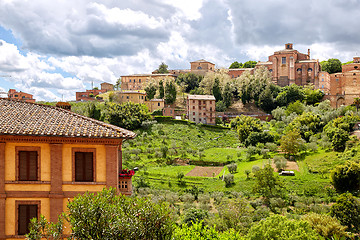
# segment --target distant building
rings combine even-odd
[[[34,98],[33,100],[33,95],[23,92],[18,92],[14,89],[10,89],[8,92],[8,98],[10,99],[17,100],[21,100],[27,102],[33,102],[34,104],[35,100]]]
[[[320,72],[319,73],[319,78],[315,85],[315,89],[318,89],[322,91],[325,95],[329,95],[330,93],[330,74],[328,72],[322,71]]]
[[[240,77],[245,71],[250,71],[251,74],[254,74],[254,68],[240,68],[236,69],[228,69],[228,74],[232,79]]]
[[[101,85],[101,89],[97,89],[87,90],[84,92],[76,92],[76,101],[93,101],[97,95],[110,91],[113,91],[115,85],[108,83],[105,82],[100,84]]]
[[[191,73],[197,74],[199,75],[203,75],[203,76],[208,72],[214,72],[215,70],[215,64],[210,62],[203,59],[199,60],[193,62],[190,62],[191,66]]]
[[[342,66],[342,72],[330,74],[330,95],[325,97],[331,101],[332,107],[337,108],[343,105],[349,105],[353,104],[355,98],[360,96],[360,57],[354,57],[353,63],[347,64]]]
[[[187,115],[189,120],[197,123],[201,123],[215,125],[215,97],[212,95],[188,95],[187,98]]]
[[[267,62],[258,62],[255,68],[259,68],[260,66],[264,66],[269,69],[272,74],[273,82],[278,85],[283,87],[292,84],[296,84],[302,86],[309,84],[316,85],[316,81],[318,80],[318,76],[320,69],[320,65],[318,60],[310,59],[310,48],[307,54],[301,53],[294,49],[292,43],[285,44],[285,49],[275,52],[269,58]]]
[[[151,78],[161,80],[165,80],[166,78],[170,78],[175,79],[175,77],[171,74],[132,74],[134,75],[121,76],[121,89],[124,90],[143,90],[145,85]]]
[[[147,106],[150,112],[152,112],[159,109],[163,109],[164,107],[164,99],[152,99],[150,100],[145,102],[145,103]]]
[[[117,94],[117,98],[118,102],[122,103],[126,102],[130,102],[144,104],[146,99],[146,94],[145,92],[135,91],[122,91],[115,93]]]

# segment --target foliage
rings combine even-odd
[[[307,141],[309,141],[310,137],[321,131],[323,126],[321,120],[320,116],[315,114],[311,112],[305,112],[298,116],[290,123],[289,128],[292,129],[298,129],[301,135],[301,137]]]
[[[227,166],[227,167],[230,173],[232,173],[232,174],[237,172],[237,164],[236,163],[232,163],[228,165]]]
[[[220,85],[220,81],[219,78],[216,77],[214,81],[214,84],[212,88],[212,93],[214,96],[216,100],[216,102],[221,101],[223,99]]]
[[[351,192],[355,192],[360,190],[360,164],[352,161],[347,161],[345,165],[340,165],[335,168],[331,173],[331,181],[334,186],[336,190],[343,193],[348,191]]]
[[[312,86],[305,86],[304,89],[305,99],[304,99],[307,104],[309,104],[313,105],[320,102],[323,98],[325,94],[319,89],[314,90],[313,88],[315,88]]]
[[[203,78],[203,76],[192,73],[187,73],[185,74],[180,74],[176,79],[176,83],[180,85],[181,87],[182,83],[185,87],[184,91],[189,94],[191,90],[194,90],[198,88]]]
[[[347,226],[349,231],[355,232],[359,232],[360,230],[360,205],[359,200],[354,197],[351,193],[343,193],[337,198],[336,203],[331,206],[331,209],[330,214],[338,219],[342,225]]]
[[[287,161],[284,157],[280,156],[274,156],[274,159],[273,160],[275,165],[278,170],[278,172],[280,172],[285,169],[286,165],[287,165]]]
[[[275,100],[278,106],[287,106],[289,103],[294,102],[298,100],[302,102],[305,97],[305,94],[301,86],[299,86],[295,84],[291,84],[290,86],[285,86],[278,95]]]
[[[320,62],[321,70],[324,71],[328,72],[330,74],[340,72],[342,71],[342,64],[340,60],[339,59],[331,58],[326,61],[322,61]]]
[[[240,142],[245,142],[245,141],[252,132],[261,132],[262,130],[262,126],[260,120],[249,116],[241,115],[239,118],[239,116],[232,120],[230,124],[232,128],[235,128],[236,127],[239,137]]]
[[[257,62],[258,61],[252,61],[250,60],[248,61],[243,64],[243,68],[254,68],[256,66]]]
[[[226,106],[223,101],[219,101],[215,103],[215,108],[217,112],[224,112],[226,110]]]
[[[249,146],[250,145],[255,146],[259,143],[267,143],[274,142],[274,136],[267,131],[262,131],[264,132],[251,132],[244,142],[245,146]]]
[[[159,97],[160,99],[164,99],[165,93],[164,88],[164,84],[162,80],[159,81],[158,89],[159,93]]]
[[[182,219],[182,224],[187,224],[185,225],[190,226],[196,223],[200,222],[205,219],[208,218],[208,212],[201,209],[198,209],[192,208],[185,212],[183,220]]]
[[[264,91],[261,92],[259,96],[259,107],[263,109],[264,111],[268,113],[272,111],[272,110],[276,108],[276,106],[274,98],[272,93],[271,90],[270,86],[267,86]]]
[[[163,61],[159,66],[157,70],[157,73],[161,74],[168,73],[169,73],[168,69],[168,65],[166,65]]]
[[[149,100],[154,99],[157,90],[155,85],[153,84],[149,84],[149,85],[144,88],[144,89],[146,93],[147,100]]]
[[[68,222],[71,229],[71,238],[76,239],[171,239],[173,231],[173,221],[170,216],[171,211],[165,203],[156,204],[147,199],[139,198],[130,198],[123,195],[118,195],[115,189],[105,189],[97,194],[87,193],[75,197],[72,201],[67,204],[68,212],[65,218]],[[30,229],[33,230],[43,231],[40,229]]]
[[[346,231],[346,227],[342,226],[339,221],[335,218],[324,214],[311,213],[302,217],[302,220],[307,221],[311,225],[314,230],[327,239],[331,239],[333,237],[340,238],[344,238],[349,237],[348,233]]]
[[[230,174],[225,175],[224,178],[225,186],[228,187],[232,186],[234,183],[234,175],[229,173]]]
[[[111,124],[131,130],[136,129],[140,127],[142,122],[150,119],[150,115],[149,115],[147,107],[144,105],[131,102],[127,102],[122,104],[112,103],[110,102],[105,105],[106,116],[106,120]]]
[[[26,235],[26,238],[30,240],[39,240],[43,238],[54,240],[58,240],[63,239],[64,220],[62,215],[59,216],[58,221],[57,223],[52,223],[47,221],[45,217],[41,214],[40,219],[32,218],[29,227],[30,232]]]
[[[304,143],[303,143],[300,133],[295,129],[291,129],[293,130],[289,130],[286,134],[281,137],[280,142],[280,147],[283,151],[289,155],[296,155],[299,151],[301,147]]]
[[[121,88],[121,77],[118,79],[117,80],[114,86],[114,90],[120,90]]]
[[[289,220],[285,217],[280,215],[273,215],[263,220],[262,220],[257,224],[252,226],[247,236],[247,239],[254,240],[260,240],[258,239],[267,240],[274,240],[272,239],[280,240],[297,239],[301,240],[314,239],[318,239],[319,235],[313,230],[308,222],[300,220]]]
[[[176,92],[176,87],[173,81],[167,81],[165,87],[165,103],[168,104],[173,104],[176,100],[177,90]]]
[[[302,103],[298,100],[294,102],[292,102],[287,106],[286,111],[285,110],[286,115],[290,115],[292,113],[297,113],[295,114],[300,115],[304,112],[305,108],[304,104]]]
[[[180,227],[175,228],[173,239],[176,240],[205,240],[203,239],[210,240],[243,240],[239,234],[235,231],[234,230],[230,230],[225,232],[220,232],[216,231],[215,227],[210,227],[205,225],[201,222],[188,226],[184,224]]]
[[[229,69],[235,69],[242,68],[243,64],[236,61],[234,62],[230,65]]]
[[[279,196],[282,194],[283,184],[281,180],[280,180],[278,176],[274,175],[274,172],[272,168],[269,164],[268,164],[264,166],[264,168],[259,170],[254,173],[255,181],[255,183],[253,187],[253,192],[258,193],[265,198],[266,202],[267,201],[272,197]]]
[[[231,105],[232,100],[233,96],[233,92],[232,94],[230,85],[229,81],[225,86],[222,94],[223,100],[224,103],[227,108]]]

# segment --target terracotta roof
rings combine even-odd
[[[137,135],[135,133],[116,126],[77,114],[57,107],[6,99],[0,99],[0,135],[12,135],[62,137],[91,138],[133,138]]]

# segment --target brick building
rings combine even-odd
[[[128,90],[130,91],[121,91],[116,93],[117,97],[117,101],[121,103],[128,102],[130,102],[144,104],[146,100],[146,93],[144,92],[138,91],[134,91]]]
[[[203,59],[199,60],[193,62],[190,62],[191,67],[190,72],[196,74],[204,76],[206,73],[210,71],[213,72],[215,71],[215,64],[212,63]]]
[[[76,101],[91,101],[95,100],[95,97],[100,94],[105,93],[109,91],[113,91],[114,89],[114,85],[109,83],[104,82],[104,83],[99,84],[101,85],[101,89],[97,89],[87,90],[84,92],[76,92]]]
[[[87,192],[99,192],[105,187],[112,187],[124,194],[130,195],[132,191],[131,176],[125,174],[119,175],[122,171],[122,158],[121,147],[124,140],[133,139],[136,133],[56,107],[6,99],[0,99],[0,118],[2,122],[0,129],[0,239],[24,239],[28,229],[28,224],[31,218],[35,217],[39,218],[41,214],[51,221],[56,222],[60,213],[66,211],[68,200],[80,194]],[[70,229],[66,229],[64,234],[69,234]]]
[[[285,49],[275,52],[269,58],[267,62],[257,62],[256,68],[263,66],[267,67],[272,74],[273,82],[280,86],[286,86],[294,83],[295,84],[303,86],[309,84],[317,85],[319,70],[320,72],[320,65],[318,60],[314,60],[310,59],[310,48],[307,54],[301,53],[294,49],[292,43],[285,44]]]
[[[215,97],[212,95],[188,95],[187,98],[187,116],[189,120],[197,123],[201,123],[215,125]]]
[[[163,82],[166,78],[170,78],[175,79],[175,77],[171,74],[135,74],[133,75],[121,76],[121,89],[124,90],[143,90],[146,83],[152,78],[159,80],[163,80]]]
[[[320,71],[319,73],[319,77],[318,81],[316,81],[315,89],[318,89],[322,91],[325,95],[329,95],[330,93],[330,75],[329,73],[324,71]]]
[[[232,79],[240,77],[245,71],[250,71],[251,74],[254,74],[254,68],[240,68],[236,69],[228,69],[228,74]]]
[[[332,107],[337,108],[343,105],[349,105],[353,104],[355,98],[360,96],[360,57],[354,57],[353,63],[347,64],[342,66],[342,72],[330,74],[330,94],[326,98],[330,100]]]
[[[33,102],[34,104],[35,100],[34,98],[33,100],[33,95],[23,92],[18,92],[14,89],[10,89],[8,92],[8,97],[9,99],[20,100],[27,102]]]

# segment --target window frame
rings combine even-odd
[[[17,146],[15,147],[16,169],[16,173],[15,177],[16,181],[21,182],[36,182],[41,180],[41,147],[29,146]],[[37,180],[19,180],[20,175],[19,164],[20,159],[19,158],[19,152],[21,152],[22,151],[36,151],[37,153]]]
[[[282,60],[282,65],[286,65],[286,61],[287,61],[286,57],[282,57],[281,62]]]
[[[15,200],[15,232],[16,236],[26,236],[24,235],[20,235],[19,232],[19,206],[22,205],[37,205],[37,218],[39,218],[41,213],[41,201],[39,200]]]
[[[72,182],[81,183],[87,183],[96,182],[96,149],[94,148],[72,148]],[[76,181],[76,174],[75,161],[76,163],[75,154],[77,152],[92,152],[93,154],[93,181]]]

